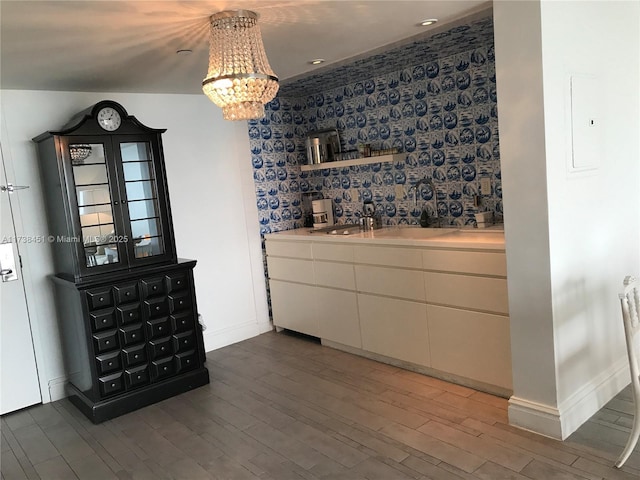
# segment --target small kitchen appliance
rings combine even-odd
[[[322,228],[334,225],[334,219],[332,203],[332,199],[319,199],[312,201],[313,221],[313,225],[314,229]]]
[[[323,130],[309,132],[306,140],[307,158],[307,162],[311,165],[334,161],[336,159],[336,155],[340,152],[340,143],[338,131],[335,129],[329,129]]]

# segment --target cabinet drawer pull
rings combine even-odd
[[[105,343],[107,345],[111,342],[108,340],[106,340]]]
[[[105,324],[107,323],[107,319],[105,317],[103,320],[102,318],[102,323]]]
[[[165,371],[167,371],[168,367],[166,366],[164,366],[163,369]]]
[[[103,302],[104,301],[104,297],[99,297],[99,302]]]
[[[183,305],[184,301],[182,300],[180,300],[179,303],[179,305]]]
[[[131,294],[131,292],[127,291],[126,293],[125,291],[125,296],[130,296]]]
[[[158,311],[162,308],[160,306],[156,306],[155,310],[156,308],[156,311]]]
[[[134,359],[138,359],[139,357],[138,353],[137,355],[136,353],[134,356]]]
[[[155,285],[152,287],[152,290],[155,290],[153,291],[157,290],[158,287]]]
[[[108,362],[108,366],[112,366],[113,364],[113,362]]]
[[[117,385],[115,383],[111,383],[111,387],[115,387]]]
[[[158,329],[160,331],[164,328],[161,326],[159,326]]]
[[[166,350],[165,349],[165,347],[163,346],[159,349],[162,351]]]
[[[137,375],[137,378],[138,380],[141,379],[141,375]]]
[[[186,364],[190,364],[191,362],[188,358],[186,361]]]
[[[129,316],[131,319],[134,315],[134,313],[132,312],[131,313],[130,311]]]
[[[136,336],[135,332],[133,335],[132,333],[132,338],[135,338]]]
[[[175,283],[178,285],[181,285],[182,282],[179,280]]]

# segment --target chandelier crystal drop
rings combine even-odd
[[[210,44],[208,73],[203,82],[203,91],[215,104],[222,108],[224,120],[245,120],[262,118],[264,114],[264,105],[274,98],[278,90],[278,78],[270,67],[264,48],[259,27],[257,23],[258,15],[254,12],[245,10],[219,12],[210,17]]]

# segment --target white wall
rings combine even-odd
[[[514,382],[514,395],[510,403],[510,420],[517,425],[564,439],[607,402],[629,381],[617,293],[626,274],[640,274],[640,226],[635,209],[640,203],[640,154],[637,140],[640,123],[638,91],[640,64],[640,5],[636,2],[494,2],[496,59],[508,265]],[[571,103],[570,76],[574,74],[591,75],[600,83],[599,91],[584,103],[590,107],[602,105],[598,119],[601,137],[597,167],[583,172],[571,170]]]
[[[31,185],[31,189],[19,193],[17,235],[48,235],[36,154],[31,138],[45,131],[59,129],[75,113],[101,100],[108,99],[121,103],[126,110],[147,126],[167,129],[163,141],[178,257],[196,259],[195,278],[198,309],[206,325],[205,348],[211,350],[270,330],[250,159],[246,122],[223,122],[220,109],[201,95],[163,95],[22,91],[3,90],[1,94],[2,108],[2,154],[13,167],[15,184]],[[48,275],[54,273],[50,249],[44,244],[21,244],[21,251],[25,269],[24,273],[44,402],[62,398],[65,376],[56,321],[53,295]]]

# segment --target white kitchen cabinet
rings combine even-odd
[[[378,355],[381,361],[398,361],[406,367],[506,396],[512,388],[510,343],[505,252],[486,243],[465,248],[462,242],[454,248],[434,237],[427,242],[414,242],[404,239],[392,244],[387,234],[379,243],[374,237],[362,240],[315,237],[311,240],[299,234],[288,236],[284,232],[267,237],[266,241],[274,322],[276,326],[320,337],[334,347],[365,355]]]
[[[358,294],[358,305],[363,349],[374,353],[424,366],[430,366],[429,337],[427,319],[426,304],[364,294]]]
[[[506,360],[511,358],[510,343],[509,317],[439,306],[427,305],[427,312],[432,368],[510,390],[512,386],[511,362]]]
[[[318,319],[318,314],[316,308],[316,288],[313,286],[281,281],[272,279],[269,283],[270,287],[273,319],[274,324],[278,327],[284,328],[314,336],[319,336]]]
[[[362,345],[356,293],[354,292],[321,287],[316,287],[315,291],[316,297],[316,305],[319,334],[321,338],[352,347],[361,349]]]

